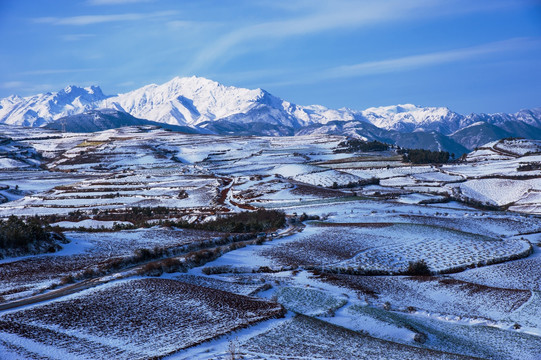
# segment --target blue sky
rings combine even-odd
[[[176,76],[203,76],[228,85],[252,88],[261,87],[282,98],[301,105],[320,104],[333,108],[346,107],[357,109],[402,103],[411,103],[424,106],[446,106],[459,113],[482,112],[515,112],[523,108],[541,107],[541,2],[530,0],[332,0],[214,0],[0,0],[0,97],[16,94],[23,96],[61,89],[70,84],[84,86],[98,84],[107,95],[126,92],[150,83],[163,83]]]

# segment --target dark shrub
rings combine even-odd
[[[410,263],[407,270],[407,274],[412,275],[422,276],[426,276],[431,275],[431,272],[429,268],[424,259],[420,259],[422,260],[408,262]]]

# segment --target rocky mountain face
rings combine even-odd
[[[520,111],[515,114],[472,114],[465,116],[443,107],[421,107],[409,104],[371,108],[361,111],[346,109],[330,109],[320,105],[300,106],[281,99],[261,89],[255,90],[225,86],[214,81],[199,77],[177,78],[161,85],[151,84],[130,92],[113,96],[106,96],[98,86],[84,87],[69,86],[58,92],[25,97],[12,96],[0,100],[0,123],[25,126],[47,126],[58,129],[64,128],[68,131],[95,131],[127,125],[141,125],[146,121],[165,125],[174,130],[198,133],[209,133],[229,135],[257,135],[278,136],[302,134],[336,134],[390,142],[410,148],[450,149],[454,152],[472,149],[487,142],[510,136],[516,136],[537,139],[541,138],[541,108]],[[63,127],[58,121],[62,117]]]

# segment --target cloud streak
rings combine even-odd
[[[297,77],[293,74],[289,77],[291,80],[280,82],[275,82],[264,84],[266,87],[277,86],[285,86],[316,83],[327,80],[360,77],[389,73],[403,72],[422,68],[478,59],[485,57],[492,54],[503,53],[509,53],[524,50],[540,48],[541,44],[541,39],[537,38],[515,38],[502,41],[487,43],[476,46],[407,56],[396,58],[365,62],[354,64],[338,66],[325,69],[319,69],[308,74],[303,74]]]
[[[20,71],[19,75],[52,75],[56,74],[77,73],[81,72],[96,71],[101,69],[91,68],[81,68],[79,69],[45,69],[29,71],[21,72]]]
[[[47,17],[35,18],[32,20],[36,23],[56,25],[64,25],[81,26],[104,23],[113,22],[138,21],[139,20],[152,19],[170,16],[176,14],[176,11],[161,11],[159,12],[154,12],[149,14],[137,13],[112,14],[104,15],[84,15],[68,17]]]
[[[394,21],[410,21],[425,17],[448,16],[459,13],[486,11],[507,6],[509,2],[496,0],[492,3],[480,5],[462,0],[439,1],[435,0],[392,0],[384,1],[368,0],[364,1],[336,0],[332,2],[320,0],[294,2],[290,4],[281,1],[277,5],[289,10],[296,15],[289,19],[266,22],[242,27],[225,34],[217,40],[211,43],[195,56],[189,68],[183,71],[189,73],[196,72],[207,67],[219,59],[227,58],[251,49],[249,45],[256,41],[261,42],[265,39],[283,39],[341,29],[366,27]]]
[[[538,47],[541,43],[540,39],[524,38],[517,38],[471,47],[409,56],[391,59],[354,64],[341,66],[329,69],[322,74],[322,78],[337,78],[361,76],[404,71],[423,67],[468,60],[495,53],[501,53],[536,47]]]
[[[93,34],[67,34],[61,36],[62,40],[67,41],[79,41],[95,37],[97,35]]]

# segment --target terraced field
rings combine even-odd
[[[57,253],[0,260],[0,349],[0,359],[148,359],[231,359],[233,353],[248,359],[468,359],[538,359],[541,336],[539,254],[541,235],[538,143],[523,140],[506,140],[490,143],[457,162],[439,166],[406,164],[394,149],[378,153],[339,153],[338,145],[344,138],[336,136],[262,137],[226,137],[183,134],[142,126],[85,134],[61,134],[39,129],[11,133],[23,154],[0,154],[0,202],[0,217],[39,215],[40,219],[60,226],[70,241]],[[253,240],[246,241],[229,226],[219,232],[179,229],[173,226],[202,228],[205,224],[242,211],[255,211],[261,206],[286,212],[286,226],[244,236]],[[425,262],[432,276],[413,276],[410,264]]]
[[[380,223],[336,224],[319,224],[317,233],[299,238],[292,242],[263,251],[263,255],[271,257],[283,265],[311,266],[330,271],[347,271],[393,273],[402,273],[406,272],[410,262],[425,261],[432,272],[437,273],[456,272],[466,268],[486,265],[528,256],[533,251],[530,243],[525,240],[501,240],[439,227],[407,224]]]
[[[67,299],[38,306],[0,316],[0,348],[6,351],[21,344],[41,356],[53,356],[63,353],[69,357],[84,357],[89,354],[96,358],[142,359],[166,355],[265,319],[282,316],[284,311],[279,304],[171,280],[159,279],[142,279],[114,283],[92,290],[88,290]],[[148,346],[149,337],[153,339],[153,346]]]

